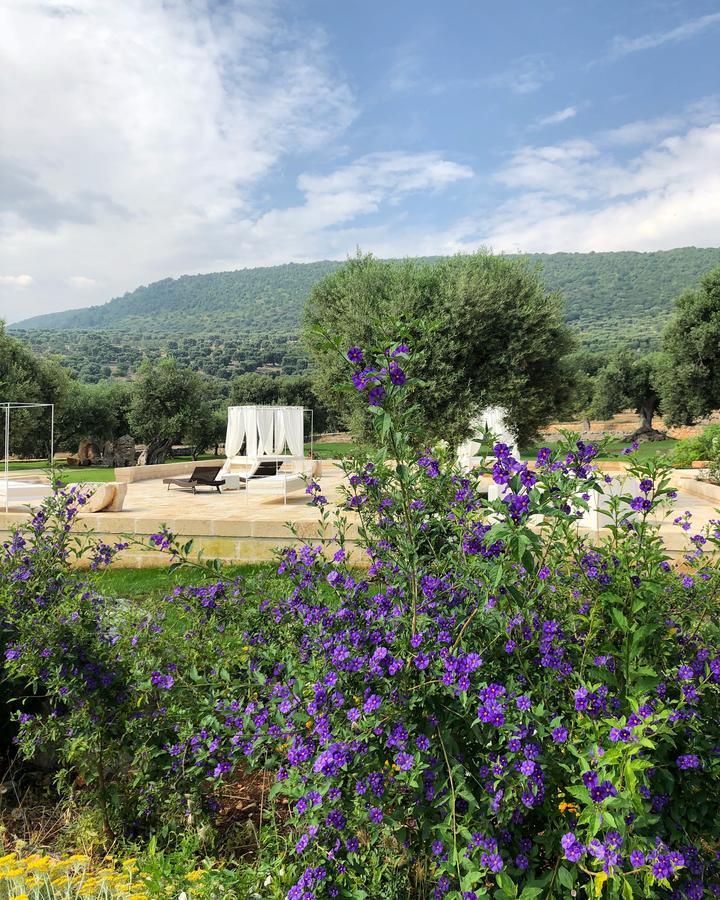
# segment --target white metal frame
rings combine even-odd
[[[10,413],[15,410],[22,409],[50,408],[51,415],[50,428],[50,450],[49,463],[52,467],[54,460],[54,403],[46,403],[0,402],[0,410],[4,410],[4,466],[5,494],[5,510],[7,514],[9,507],[9,467],[10,445]]]

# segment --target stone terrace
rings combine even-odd
[[[113,543],[128,535],[144,542],[164,524],[184,540],[194,538],[194,551],[202,550],[204,558],[217,558],[225,562],[256,562],[271,559],[276,548],[297,543],[287,524],[292,524],[299,538],[326,542],[332,535],[321,535],[319,510],[311,506],[303,492],[290,495],[286,506],[280,498],[241,490],[222,493],[205,491],[195,494],[178,489],[168,490],[160,478],[129,483],[123,511],[116,513],[107,512],[83,515],[79,519],[79,527],[91,530],[108,543]],[[679,492],[676,508],[677,515],[688,509],[693,515],[691,535],[712,519],[719,516],[715,509],[720,506],[720,490],[693,480],[696,473],[678,472],[675,479]],[[131,547],[118,557],[118,564],[133,567],[160,566],[169,564],[167,555]],[[323,491],[332,505],[339,503],[342,473],[338,465],[325,461],[320,479]],[[686,544],[687,535],[669,518],[662,526],[663,537],[670,554],[679,558]],[[8,514],[0,511],[0,541],[6,537],[12,524],[28,518],[28,513],[12,509]],[[355,533],[352,527],[347,536],[352,540]]]

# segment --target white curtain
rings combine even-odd
[[[242,447],[245,436],[245,419],[243,407],[228,407],[228,420],[225,443],[225,453],[226,457],[233,457],[238,455]]]
[[[303,423],[303,407],[287,407],[286,412],[285,425],[287,442],[292,456],[300,458],[304,456]]]
[[[244,412],[246,447],[246,457],[253,458],[258,455],[258,439],[257,408],[253,406],[248,406],[243,408]]]
[[[268,455],[273,453],[273,434],[274,412],[273,408],[263,407],[258,407],[257,412],[258,446],[259,455]]]
[[[274,432],[273,453],[277,455],[282,455],[285,448],[286,438],[286,418],[287,408],[281,407],[274,410]]]

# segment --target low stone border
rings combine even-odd
[[[130,483],[189,474],[198,466],[210,466],[217,463],[222,464],[226,461],[224,459],[192,461],[120,468],[115,468],[115,481]]]
[[[690,477],[682,477],[678,479],[681,489],[695,496],[700,497],[709,501],[720,508],[720,485],[713,484],[709,482]]]

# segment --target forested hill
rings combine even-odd
[[[214,332],[227,328],[258,332],[289,331],[297,329],[302,306],[313,285],[339,266],[339,262],[322,261],[308,264],[291,264],[165,279],[137,289],[102,305],[37,316],[12,325],[16,329],[67,330],[101,329],[182,333],[191,331]]]
[[[291,334],[297,331],[303,304],[314,283],[342,263],[323,261],[306,264],[293,264],[167,279],[142,287],[100,306],[38,316],[13,325],[14,329],[29,331],[96,331],[123,333],[125,337],[144,335],[253,334]],[[627,340],[642,346],[653,343],[677,293],[694,285],[703,273],[720,265],[720,248],[688,248],[649,253],[629,252],[531,254],[527,258],[542,265],[549,288],[562,291],[568,320],[575,325],[588,346],[603,347]]]

